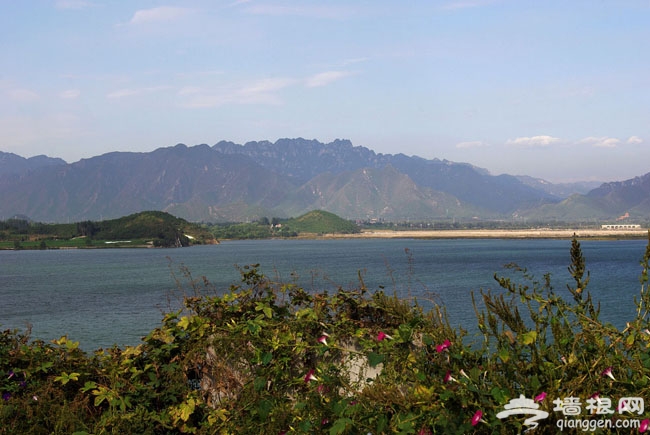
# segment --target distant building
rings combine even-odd
[[[614,229],[612,230],[621,229],[639,229],[642,227],[638,224],[603,224],[602,226],[601,224],[601,229]]]

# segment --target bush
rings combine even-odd
[[[205,278],[195,279],[184,269],[185,309],[165,315],[161,326],[152,331],[139,346],[100,350],[89,356],[65,336],[49,344],[29,340],[29,332],[5,331],[0,336],[0,433],[373,433],[428,434],[439,433],[514,433],[537,426],[540,433],[557,432],[558,425],[577,433],[583,428],[566,426],[580,417],[595,428],[608,422],[648,424],[637,404],[617,411],[618,398],[648,398],[650,391],[650,332],[646,318],[650,309],[647,285],[650,242],[642,261],[641,294],[635,301],[637,314],[622,331],[602,322],[587,289],[589,278],[578,241],[572,240],[572,280],[565,291],[554,291],[547,276],[539,282],[515,265],[510,266],[520,277],[519,281],[494,275],[503,292],[480,292],[481,304],[475,303],[480,335],[472,338],[461,328],[451,328],[443,307],[425,311],[415,302],[367,290],[360,275],[358,289],[311,294],[296,285],[273,283],[252,264],[241,269],[242,282],[221,294]],[[503,411],[523,397],[529,399],[528,409],[549,415],[535,421]],[[579,398],[592,412],[568,417],[569,398]],[[611,414],[607,412],[607,400],[611,400]]]

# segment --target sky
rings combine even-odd
[[[181,0],[0,0],[0,150],[28,157],[44,154],[71,162],[114,151],[146,152],[180,143],[190,146],[227,140],[239,143],[301,137],[326,143],[341,138],[379,153],[398,153],[470,163],[496,174],[530,175],[553,182],[626,180],[650,171],[650,0],[429,0],[425,1]]]

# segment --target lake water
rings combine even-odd
[[[494,273],[506,274],[504,264],[515,262],[540,279],[548,272],[558,293],[572,281],[567,269],[570,263],[570,240],[491,240],[475,239],[429,240],[412,239],[368,240],[344,240],[271,240],[226,242],[216,245],[177,249],[125,249],[14,251],[0,251],[0,329],[23,329],[32,324],[32,337],[50,340],[66,334],[88,351],[113,345],[133,345],[160,323],[164,312],[179,307],[179,293],[172,271],[183,281],[179,268],[186,266],[194,277],[205,276],[221,290],[239,282],[239,274],[235,266],[260,263],[261,272],[281,282],[297,282],[310,290],[318,290],[357,287],[359,271],[371,291],[382,287],[390,294],[416,297],[426,305],[429,299],[446,305],[452,324],[471,330],[477,325],[471,302],[471,292],[486,289],[500,290],[493,278]],[[591,274],[590,289],[594,298],[602,303],[602,317],[619,327],[634,316],[633,297],[639,294],[640,263],[647,243],[644,239],[618,241],[580,241]]]

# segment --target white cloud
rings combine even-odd
[[[70,90],[61,91],[63,92],[59,93],[59,97],[63,99],[74,99],[80,96],[81,92],[77,89],[68,89]]]
[[[18,116],[0,117],[0,129],[7,137],[11,137],[11,146],[18,149],[24,146],[31,146],[35,143],[53,140],[72,140],[77,138],[86,133],[85,132],[82,121],[76,114],[54,112],[43,116]],[[43,153],[42,150],[37,153]]]
[[[316,74],[310,77],[306,81],[306,87],[320,87],[325,86],[335,81],[348,76],[352,73],[345,71],[327,71],[320,73]]]
[[[198,94],[202,92],[202,90],[200,87],[192,86],[184,86],[186,87],[182,87],[178,92],[179,97],[180,96],[193,95]]]
[[[192,86],[187,86],[180,89],[177,95],[186,99],[181,106],[188,108],[209,108],[222,106],[228,104],[252,104],[279,105],[283,102],[278,92],[296,83],[296,80],[288,78],[274,78],[270,79],[263,79],[244,84],[216,89],[208,89]]]
[[[643,143],[643,139],[637,136],[631,136],[627,141],[628,144],[639,144]]]
[[[247,94],[251,95],[272,92],[282,89],[292,84],[294,80],[286,78],[272,78],[270,79],[264,79],[258,80],[246,86],[241,89],[241,94]]]
[[[587,137],[580,140],[577,144],[583,144],[590,145],[594,147],[609,148],[617,147],[621,142],[618,138],[600,137]]]
[[[494,3],[495,0],[458,0],[449,2],[442,6],[442,10],[450,10],[467,9],[481,7]]]
[[[152,93],[170,89],[170,86],[155,86],[157,87],[134,88],[128,88],[122,89],[109,93],[106,97],[110,99],[115,99],[134,96]]]
[[[474,148],[487,146],[487,143],[486,143],[482,141],[469,141],[465,142],[461,142],[455,145],[455,147],[461,149]]]
[[[7,93],[10,99],[16,102],[31,102],[35,101],[39,99],[39,95],[35,92],[27,89],[15,88],[13,89],[8,89]]]
[[[539,135],[541,136],[525,137],[519,137],[515,139],[511,139],[506,142],[506,144],[510,145],[526,147],[543,147],[560,141],[560,139],[558,138],[546,135]]]
[[[284,103],[280,92],[287,88],[303,85],[307,87],[321,87],[353,74],[346,71],[327,71],[302,79],[283,77],[262,79],[225,85],[217,88],[210,88],[188,85],[179,89],[177,94],[182,100],[182,106],[188,108],[206,108],[217,107],[229,104],[247,104],[280,105]],[[135,90],[125,89],[114,93],[113,97],[127,96],[133,94]]]
[[[135,12],[129,23],[134,25],[154,23],[173,21],[187,14],[191,10],[187,8],[167,6],[161,6],[155,8],[140,10]]]

